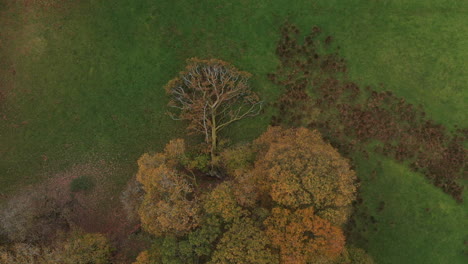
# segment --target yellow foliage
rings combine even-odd
[[[156,235],[161,235],[171,233],[181,235],[197,226],[198,222],[198,199],[189,200],[189,196],[194,191],[186,179],[173,170],[168,168],[164,164],[159,167],[152,169],[144,188],[146,192],[139,210],[139,214],[144,228],[149,232]]]
[[[271,264],[280,263],[277,257],[269,247],[270,242],[269,242],[268,238],[262,230],[255,226],[252,220],[248,218],[241,218],[234,221],[230,229],[224,233],[212,257],[210,264]]]
[[[223,182],[217,186],[208,194],[204,200],[204,208],[207,213],[211,214],[215,214],[221,216],[225,221],[229,222],[233,220],[241,217],[248,212],[244,210],[238,204],[233,194],[231,184],[230,182]]]
[[[63,256],[64,264],[85,264],[89,263],[102,264],[110,263],[111,249],[107,239],[103,235],[99,234],[82,234],[72,238],[64,244],[62,249],[59,250],[60,255]]]
[[[139,169],[137,175],[137,180],[142,183],[145,194],[139,212],[143,228],[152,234],[159,235],[169,234],[182,235],[197,226],[199,221],[199,209],[198,200],[193,195],[194,190],[186,175],[178,171],[176,167],[179,163],[179,159],[183,158],[185,149],[183,140],[172,140],[166,147],[164,153],[158,153],[154,155],[144,154],[138,161]]]
[[[153,176],[152,170],[164,164],[165,162],[165,157],[163,153],[159,153],[154,155],[150,155],[146,153],[145,152],[138,160],[138,171],[136,176],[137,178],[138,183],[139,182],[148,189],[151,188],[152,174]]]
[[[243,170],[250,169],[252,163],[254,159],[254,153],[252,150],[250,145],[243,145],[234,147],[223,150],[220,155],[222,162],[228,173],[228,174],[233,175],[238,170]]]
[[[156,257],[155,257],[146,250],[141,252],[140,252],[136,259],[132,264],[159,264],[160,262],[155,260],[158,258]]]

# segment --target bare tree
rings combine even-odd
[[[211,159],[214,160],[217,146],[218,132],[232,123],[247,117],[255,116],[261,111],[263,103],[255,93],[251,91],[248,85],[248,80],[251,76],[249,72],[240,71],[229,63],[215,59],[203,60],[195,58],[191,58],[187,62],[186,70],[179,73],[179,76],[171,80],[165,87],[166,91],[172,97],[169,106],[175,110],[169,113],[174,120],[188,120],[190,123],[188,129],[203,134],[207,143],[211,145]]]

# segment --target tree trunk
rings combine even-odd
[[[212,119],[211,136],[211,160],[212,166],[215,159],[216,150],[217,146],[217,139],[216,122],[215,116],[216,115],[212,114]]]

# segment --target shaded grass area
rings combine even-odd
[[[281,92],[281,88],[270,83],[266,77],[266,73],[273,72],[278,62],[274,52],[281,24],[288,19],[306,31],[316,24],[327,34],[333,35],[347,61],[352,79],[363,84],[379,84],[414,103],[423,105],[429,117],[449,127],[466,125],[465,110],[468,94],[466,89],[468,50],[467,4],[462,1],[395,1],[389,2],[357,0],[352,3],[344,1],[289,1],[283,0],[233,1],[166,1],[132,0],[63,2],[66,12],[38,11],[39,17],[20,22],[5,24],[6,18],[1,20],[0,32],[18,31],[23,33],[7,39],[3,33],[0,67],[2,74],[14,68],[16,75],[2,76],[2,80],[14,80],[15,84],[4,105],[8,120],[0,120],[0,192],[9,193],[23,185],[39,181],[47,171],[57,171],[79,162],[99,157],[123,164],[124,169],[117,175],[110,175],[121,185],[136,171],[135,161],[143,152],[160,149],[172,138],[184,135],[184,125],[171,120],[164,113],[167,99],[162,88],[184,65],[184,60],[192,56],[215,57],[228,61],[240,69],[253,73],[252,86],[268,103],[273,102]],[[422,176],[408,172],[405,168],[385,160],[382,179],[371,181],[365,180],[374,168],[366,162],[357,163],[363,183],[363,197],[366,207],[360,208],[372,215],[377,200],[389,201],[389,207],[378,216],[377,230],[363,231],[356,243],[367,240],[366,247],[379,263],[462,263],[463,257],[460,252],[464,233],[462,217],[467,206],[454,204],[451,198],[425,182]],[[267,106],[264,115],[235,124],[225,133],[235,142],[251,140],[264,131],[274,110]],[[12,5],[3,0],[0,9],[8,14],[8,20],[16,21],[26,9],[20,0]],[[423,205],[434,209],[428,218],[420,211]],[[401,219],[392,230],[387,224],[394,219]],[[17,49],[21,43],[32,48],[28,52]],[[366,225],[365,219],[357,218],[358,225]],[[398,184],[398,191],[389,191]]]
[[[359,205],[354,217],[357,225],[350,238],[352,242],[367,249],[377,261],[377,263],[465,263],[467,259],[465,242],[467,238],[466,228],[468,224],[468,209],[466,203],[458,204],[452,198],[430,184],[422,175],[413,172],[404,166],[381,156],[376,155],[368,160],[364,159],[357,159],[356,162],[358,175],[362,181],[361,188],[363,203]],[[465,192],[465,200],[467,196]]]

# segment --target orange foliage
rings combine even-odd
[[[294,212],[287,209],[279,208],[273,208],[271,216],[264,221],[267,236],[271,239],[272,245],[280,249],[281,258],[283,263],[290,264],[300,264],[310,262],[317,258],[323,258],[334,259],[338,257],[343,250],[345,243],[345,238],[341,229],[332,225],[329,221],[323,219],[315,215],[313,209],[311,207],[304,209],[300,209]]]
[[[332,147],[323,141],[318,133],[304,128],[288,129],[271,127],[252,145],[225,151],[219,156],[230,177],[213,188],[208,190],[198,199],[188,176],[184,172],[184,164],[188,164],[183,140],[173,140],[166,147],[164,152],[152,155],[144,154],[138,161],[139,168],[137,179],[143,186],[145,193],[139,212],[143,227],[149,232],[158,236],[171,235],[175,241],[181,239],[190,232],[192,247],[181,247],[189,251],[193,249],[193,245],[204,245],[203,254],[211,257],[211,263],[275,263],[279,262],[289,264],[322,263],[334,263],[341,260],[346,261],[345,238],[340,226],[347,221],[352,203],[355,199],[357,185],[356,178],[347,161]],[[213,217],[221,221],[215,234],[207,233],[202,223],[207,217]],[[148,261],[149,254],[142,253],[137,263]],[[186,257],[173,255],[174,258]]]
[[[153,155],[145,154],[138,160],[139,170],[137,174],[137,180],[142,183],[145,194],[139,212],[143,227],[149,232],[156,235],[162,235],[170,233],[177,235],[182,235],[197,226],[199,218],[198,213],[199,209],[198,200],[193,197],[194,190],[187,177],[177,170],[178,159],[182,157],[184,152],[183,140],[173,140],[167,145],[164,153],[160,153]]]
[[[258,183],[265,193],[269,194],[273,202],[291,208],[297,208],[305,206],[313,206],[316,210],[317,215],[329,220],[336,225],[342,225],[348,218],[352,203],[356,197],[356,175],[350,168],[348,161],[344,158],[330,145],[324,142],[318,132],[303,128],[285,129],[278,127],[271,127],[263,135],[254,142],[254,148],[258,153],[254,171]]]

